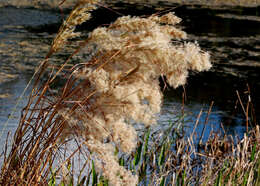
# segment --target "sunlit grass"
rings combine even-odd
[[[88,39],[79,44],[78,49],[73,53],[58,67],[50,68],[49,63],[50,59],[67,45],[69,39],[79,36],[75,31],[76,26],[89,19],[91,11],[97,8],[100,2],[93,0],[78,1],[78,3],[61,27],[48,52],[35,74],[34,85],[28,103],[22,112],[19,125],[14,135],[10,150],[6,146],[4,154],[4,161],[1,171],[0,180],[1,185],[109,185],[167,185],[171,184],[182,185],[211,185],[234,184],[250,185],[259,183],[259,127],[254,123],[250,123],[254,129],[244,135],[243,140],[237,142],[230,136],[224,136],[219,133],[209,133],[206,142],[197,143],[201,138],[197,138],[194,133],[186,134],[184,129],[185,113],[176,121],[170,122],[168,128],[155,131],[152,124],[156,123],[155,115],[161,111],[162,94],[158,79],[163,76],[166,84],[175,88],[186,83],[189,70],[198,71],[208,70],[211,66],[209,59],[209,54],[201,50],[197,44],[182,41],[187,37],[186,33],[176,26],[182,20],[171,13],[141,17],[123,16],[107,27],[99,27],[89,34]],[[72,66],[68,65],[73,57],[78,54],[81,49],[91,56],[83,62]],[[248,111],[252,105],[248,103],[245,112],[247,129],[251,117]],[[138,134],[132,123],[143,123],[143,132]],[[58,81],[62,81],[58,89],[54,84]],[[42,79],[48,68],[47,78]],[[194,132],[198,123],[194,121]]]

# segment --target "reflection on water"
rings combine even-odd
[[[160,119],[162,121],[165,123],[171,121],[172,117],[173,119],[177,112],[179,117],[182,113],[183,108],[186,115],[185,120],[185,124],[187,125],[187,129],[188,133],[192,133],[197,119],[199,121],[196,130],[197,135],[200,135],[205,124],[205,133],[208,134],[212,131],[219,131],[223,134],[223,129],[221,125],[222,123],[226,134],[237,135],[241,137],[246,130],[245,125],[245,121],[241,115],[236,115],[230,116],[229,110],[225,110],[218,106],[214,103],[211,111],[209,112],[210,108],[210,104],[209,100],[201,102],[195,100],[191,98],[183,107],[182,100],[179,99],[173,96],[173,94],[176,94],[176,91],[171,91],[166,93],[165,102],[163,108],[162,115]],[[204,135],[205,139],[208,135]]]
[[[236,9],[214,9],[192,6],[178,6],[174,10],[178,16],[184,19],[182,25],[183,29],[191,34],[189,39],[198,41],[202,48],[211,52],[214,64],[214,68],[209,72],[200,74],[193,74],[188,80],[186,91],[187,101],[185,107],[187,131],[191,132],[201,108],[203,111],[196,132],[199,135],[203,129],[210,103],[214,100],[214,105],[206,126],[206,134],[213,130],[221,130],[221,122],[227,133],[232,135],[236,134],[242,136],[245,131],[245,121],[240,109],[235,109],[237,99],[236,90],[242,93],[246,90],[246,84],[250,84],[252,97],[255,104],[260,104],[260,98],[257,94],[260,88],[258,77],[260,62],[260,17],[249,11],[244,10],[238,14]],[[0,8],[0,103],[0,129],[4,134],[0,140],[2,145],[8,130],[14,132],[18,123],[20,112],[26,102],[25,97],[18,106],[14,116],[10,120],[6,128],[3,130],[3,125],[14,107],[19,97],[30,78],[34,69],[44,57],[48,50],[51,41],[60,23],[60,15],[53,11],[45,11],[33,9],[18,9],[10,7]],[[175,90],[168,90],[165,97],[163,109],[159,119],[160,127],[164,127],[168,125],[169,121],[175,121],[177,117],[181,115],[182,105],[182,88]],[[119,15],[106,9],[100,9],[94,14],[99,16],[81,27],[82,30],[92,30],[96,25],[107,24],[115,19]],[[114,8],[119,12],[132,15],[149,14],[156,12],[158,7],[153,7],[137,10],[135,6],[118,3]],[[62,60],[61,56],[56,56],[53,61],[54,64]],[[258,106],[256,112],[258,115],[260,110]]]
[[[27,91],[25,96],[21,99],[19,101],[19,98],[22,93],[28,82],[29,78],[24,75],[21,75],[20,77],[16,79],[0,85],[0,95],[3,94],[7,94],[8,96],[9,97],[1,98],[0,96],[0,136],[1,134],[0,142],[0,146],[2,150],[2,145],[4,144],[6,135],[9,131],[13,134],[18,124],[21,112],[23,108],[26,104],[27,103],[27,99],[26,98],[29,92]],[[7,125],[6,126],[6,122],[8,119],[9,117],[9,121]],[[10,114],[13,112],[13,115]]]

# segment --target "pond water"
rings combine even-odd
[[[250,88],[252,102],[255,106],[255,110],[256,120],[259,121],[260,107],[259,109],[260,97],[257,93],[260,88],[259,76],[260,68],[260,24],[259,7],[252,8],[230,7],[212,8],[195,5],[158,4],[153,6],[138,6],[130,4],[117,3],[113,5],[114,12],[105,8],[101,8],[94,12],[93,19],[79,28],[81,31],[86,32],[100,25],[109,23],[118,17],[117,11],[125,15],[149,15],[164,9],[173,9],[177,16],[183,19],[181,26],[189,35],[189,40],[196,41],[200,44],[201,48],[210,52],[212,56],[212,60],[214,67],[208,72],[198,74],[192,73],[188,79],[188,83],[185,87],[186,97],[186,101],[184,109],[188,115],[186,119],[187,129],[188,132],[192,131],[198,115],[202,108],[203,113],[196,131],[198,134],[202,131],[211,102],[214,101],[213,108],[206,126],[206,133],[213,129],[216,130],[221,130],[221,124],[223,124],[227,134],[237,135],[241,137],[246,130],[245,125],[245,117],[239,104],[237,104],[238,97],[236,91],[240,93],[243,102],[248,100],[244,93],[247,89],[247,84]],[[14,132],[19,120],[20,113],[26,102],[27,92],[21,100],[19,98],[30,79],[33,73],[34,69],[44,57],[48,50],[51,42],[61,22],[61,17],[59,12],[52,10],[29,9],[23,8],[18,9],[14,7],[0,7],[0,132],[0,149],[3,148],[4,141],[8,131]],[[163,109],[159,119],[160,127],[167,127],[170,121],[175,121],[180,114],[183,107],[182,103],[183,87],[176,90],[166,90]],[[6,124],[7,119],[14,108],[15,108],[14,114]],[[58,56],[54,61],[63,61]]]

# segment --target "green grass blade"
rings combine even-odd
[[[161,148],[160,154],[158,162],[158,165],[161,167],[164,161],[165,157],[165,144],[163,144],[163,146]]]
[[[247,185],[249,173],[247,171],[244,176],[243,182],[242,186],[246,186]]]
[[[95,169],[94,162],[92,159],[92,186],[98,185],[97,184],[97,175]]]
[[[186,171],[184,170],[183,174],[182,175],[182,186],[186,185],[185,184]]]
[[[150,128],[149,128],[145,135],[145,142],[144,146],[143,155],[144,159],[146,159],[146,155],[148,150],[148,144],[150,133]]]
[[[165,184],[165,177],[162,177],[162,179],[159,186],[164,186]]]
[[[134,161],[133,159],[133,164],[134,166],[138,165],[139,161],[140,162],[142,150],[143,143],[141,141],[140,143],[135,154]]]
[[[253,161],[255,160],[256,148],[256,142],[253,147],[251,155],[250,160]]]
[[[51,175],[50,179],[48,183],[48,186],[55,186],[56,184],[56,177],[55,179],[56,175],[56,172],[51,169]]]
[[[124,166],[125,165],[124,158],[122,156],[119,160],[119,162],[120,166]]]
[[[220,170],[218,174],[217,180],[216,181],[214,185],[215,186],[221,186],[222,176],[222,170]]]

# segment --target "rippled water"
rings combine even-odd
[[[260,115],[260,109],[256,106],[260,104],[260,98],[257,94],[260,88],[259,76],[260,68],[260,16],[258,16],[259,8],[211,8],[192,5],[186,6],[163,4],[155,6],[144,7],[127,4],[118,3],[114,5],[114,13],[110,10],[103,8],[94,12],[94,19],[80,27],[81,31],[85,32],[94,28],[99,25],[109,23],[118,17],[115,11],[125,14],[138,15],[155,13],[164,8],[173,8],[177,16],[184,18],[181,26],[189,35],[191,41],[197,41],[203,49],[211,52],[212,58],[214,65],[213,69],[209,72],[191,75],[185,88],[187,100],[184,109],[187,114],[186,121],[188,126],[187,131],[192,131],[197,116],[201,109],[203,109],[203,113],[200,119],[200,123],[197,128],[197,133],[200,133],[205,122],[210,103],[214,101],[213,109],[208,122],[206,129],[208,133],[212,129],[217,130],[221,130],[221,122],[228,133],[242,136],[245,131],[245,119],[238,104],[238,109],[234,109],[237,101],[236,89],[242,94],[246,89],[248,83],[251,89],[252,99],[255,104],[256,115]],[[0,130],[4,133],[0,140],[2,145],[8,131],[14,132],[19,120],[20,111],[26,103],[26,96],[21,101],[6,127],[4,125],[22,92],[30,78],[35,68],[47,52],[51,41],[61,22],[60,12],[35,9],[19,9],[12,7],[4,7],[0,9]],[[167,90],[164,102],[163,110],[159,120],[160,127],[166,127],[170,121],[175,121],[181,113],[182,105],[182,97],[183,87],[176,90]],[[59,56],[54,59],[54,62],[63,61]]]

